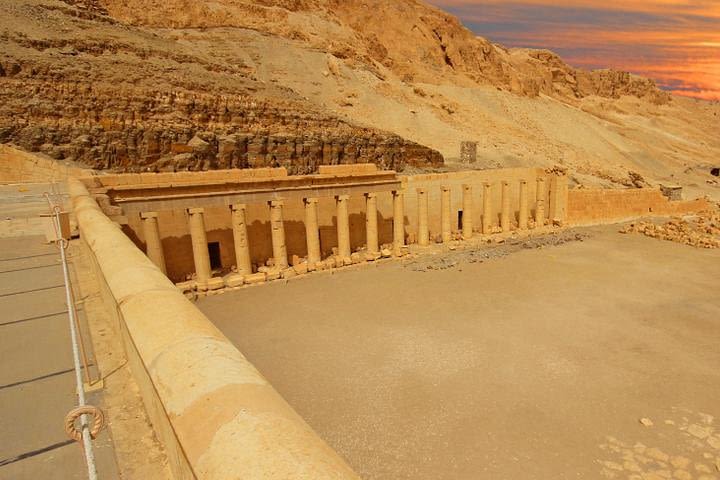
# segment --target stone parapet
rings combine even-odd
[[[133,373],[136,378],[154,428],[167,451],[174,477],[178,479],[358,479],[356,475],[336,453],[326,445],[237,349],[123,233],[100,209],[83,184],[71,178],[69,188],[83,246],[92,258],[104,301],[116,319]]]
[[[573,189],[568,192],[567,201],[567,222],[572,225],[588,225],[608,223],[615,223],[642,217],[679,215],[698,212],[710,208],[710,203],[704,199],[699,199],[687,201],[672,201],[663,195],[660,189],[625,189],[619,190],[597,189]]]

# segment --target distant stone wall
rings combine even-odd
[[[477,142],[469,141],[461,141],[460,156],[460,161],[463,163],[475,163],[477,159]]]
[[[0,183],[44,182],[61,181],[65,180],[71,176],[80,176],[91,171],[71,166],[55,160],[26,152],[8,145],[0,144]]]
[[[322,441],[236,348],[224,336],[103,213],[82,183],[71,178],[69,188],[83,246],[92,259],[104,302],[116,320],[122,336],[129,362],[155,430],[166,449],[175,479],[218,479],[241,478],[245,480],[326,479],[340,480],[358,478],[339,456]]]
[[[584,225],[614,223],[646,216],[661,216],[678,215],[697,212],[708,209],[711,205],[704,199],[685,201],[671,201],[664,195],[660,189],[632,189],[616,190],[594,189],[575,189],[568,192],[568,223],[575,225]]]

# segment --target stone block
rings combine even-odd
[[[477,159],[477,142],[469,141],[462,141],[460,148],[460,161],[463,163],[475,163]]]
[[[383,248],[385,249],[382,249],[380,253],[381,253],[382,258],[390,258],[392,255],[392,251],[389,249]]]
[[[296,274],[300,275],[305,274],[309,271],[309,267],[307,263],[301,263],[294,265],[294,271],[295,269]]]
[[[222,278],[226,286],[231,288],[243,285],[244,281],[244,276],[236,273],[232,273],[227,275]]]
[[[188,281],[176,283],[176,287],[185,293],[194,290],[196,287],[195,282],[190,280],[191,281]]]
[[[365,256],[365,260],[368,261],[375,261],[381,258],[381,254],[378,252],[374,252],[376,253],[366,253]]]
[[[297,272],[295,271],[294,267],[290,267],[283,269],[281,272],[281,276],[284,280],[285,279],[291,278],[297,276]]]
[[[332,269],[332,268],[336,268],[336,261],[334,256],[330,256],[332,257],[327,258],[324,262],[327,268]]]
[[[351,254],[351,263],[353,264],[357,264],[361,263],[364,259],[363,255],[359,252],[355,252]]]
[[[266,280],[269,281],[276,280],[280,278],[281,276],[281,270],[277,268],[272,269],[266,273]]]
[[[207,289],[210,290],[217,290],[225,287],[225,283],[222,277],[214,277],[207,280]]]
[[[266,280],[266,273],[262,272],[257,273],[245,276],[244,281],[248,284],[255,284],[264,283]]]

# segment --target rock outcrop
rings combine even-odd
[[[291,174],[316,172],[318,165],[374,162],[383,168],[402,170],[408,165],[418,167],[443,165],[443,158],[438,152],[388,132],[356,124],[306,100],[292,91],[256,80],[251,69],[239,62],[223,63],[208,59],[193,48],[123,24],[111,17],[98,1],[42,2],[26,0],[0,7],[0,115],[0,142],[13,143],[31,151],[40,151],[58,159],[71,159],[93,168],[120,171],[161,171],[284,166]]]

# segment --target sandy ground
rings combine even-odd
[[[720,297],[720,250],[701,250],[635,235],[618,235],[616,226],[583,230],[589,237],[555,246],[525,249],[489,258],[451,252],[458,261],[418,259],[248,289],[200,300],[199,307],[226,333],[304,418],[367,479],[471,479],[668,478],[709,480],[720,476],[720,372]]]

